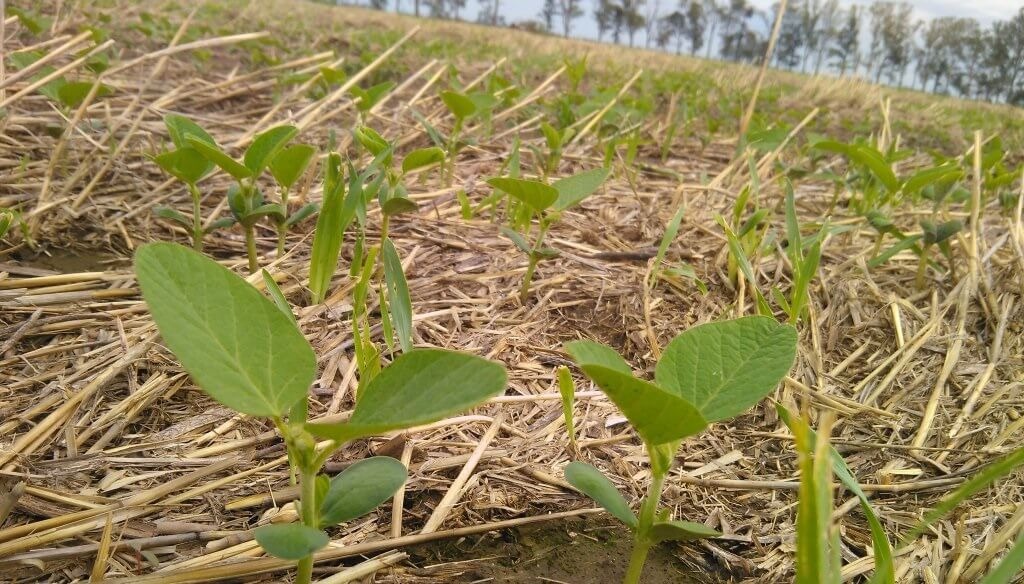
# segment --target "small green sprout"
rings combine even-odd
[[[368,88],[364,89],[357,87],[352,87],[350,91],[355,99],[357,99],[356,106],[358,110],[361,123],[367,123],[367,117],[371,109],[380,102],[380,100],[394,88],[395,84],[393,81],[386,81]]]
[[[635,515],[623,497],[599,470],[583,462],[571,462],[565,469],[566,479],[579,490],[592,498],[635,533],[633,552],[624,582],[630,584],[640,583],[646,555],[654,545],[667,540],[683,541],[718,536],[717,532],[699,523],[671,520],[667,510],[657,511],[660,495],[682,440],[703,431],[710,423],[731,418],[753,406],[772,391],[791,368],[795,357],[797,336],[795,329],[767,317],[751,316],[734,320],[708,323],[686,330],[670,342],[655,368],[655,383],[634,377],[628,364],[612,348],[590,341],[577,341],[566,344],[565,349],[584,373],[617,405],[646,445],[652,477],[648,495],[643,499],[639,516]]]
[[[555,181],[552,185],[536,180],[507,177],[491,178],[486,182],[497,190],[505,192],[524,205],[529,217],[536,217],[538,225],[537,232],[532,243],[527,240],[528,233],[521,233],[509,227],[503,227],[502,231],[523,253],[527,254],[528,264],[519,292],[520,301],[525,303],[529,296],[531,283],[538,264],[542,260],[557,257],[558,251],[552,248],[544,246],[544,239],[551,226],[559,220],[563,212],[576,205],[595,192],[603,183],[610,173],[609,168],[598,168]]]
[[[541,122],[540,127],[545,139],[548,151],[544,161],[543,167],[546,174],[550,174],[555,173],[561,160],[563,147],[571,140],[575,133],[574,128],[566,128],[562,130],[558,130],[546,122]]]
[[[476,405],[505,391],[506,373],[502,365],[465,353],[436,349],[420,349],[403,354],[361,388],[353,415],[344,423],[316,423],[308,420],[308,391],[317,373],[316,358],[311,346],[285,311],[236,274],[201,254],[175,244],[157,243],[142,246],[135,255],[135,269],[142,292],[166,346],[175,354],[197,385],[214,399],[240,413],[270,419],[284,440],[294,481],[298,475],[300,524],[272,524],[255,529],[255,539],[269,555],[298,562],[297,583],[311,582],[314,553],[330,542],[325,528],[361,517],[389,498],[406,480],[406,468],[394,458],[375,457],[357,462],[332,480],[319,472],[339,447],[352,440],[435,422]]]
[[[250,273],[255,273],[259,268],[255,237],[255,226],[262,217],[273,217],[280,223],[287,223],[287,212],[281,204],[267,203],[257,181],[278,155],[298,133],[298,129],[289,125],[273,127],[257,135],[245,152],[241,163],[225,153],[213,140],[186,132],[186,143],[209,161],[234,178],[237,183],[228,189],[227,198],[229,206],[236,221],[244,228],[249,269]]]
[[[12,210],[0,209],[0,239],[2,239],[7,233],[15,222],[15,214]]]
[[[175,149],[153,156],[152,160],[166,172],[186,184],[193,202],[193,213],[191,219],[169,207],[162,207],[155,210],[158,216],[180,223],[192,233],[193,250],[202,251],[204,235],[221,226],[229,226],[233,220],[215,222],[208,228],[204,228],[201,213],[201,194],[196,184],[214,170],[215,165],[189,144],[188,137],[192,136],[216,146],[214,139],[202,128],[184,116],[176,114],[169,114],[164,117],[164,122]]]
[[[316,154],[316,149],[312,146],[305,144],[296,144],[284,148],[272,159],[269,168],[272,175],[280,190],[281,212],[277,217],[277,228],[278,236],[277,253],[279,257],[284,254],[287,231],[291,227],[316,213],[318,206],[314,203],[309,203],[303,206],[293,214],[289,211],[289,197],[291,189],[306,172]]]

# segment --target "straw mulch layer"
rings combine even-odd
[[[285,563],[263,557],[249,530],[258,525],[295,518],[284,451],[268,423],[234,415],[197,390],[156,335],[130,269],[131,251],[146,240],[186,240],[184,232],[152,215],[157,204],[189,209],[188,193],[145,158],[166,141],[161,115],[176,110],[197,119],[225,145],[244,145],[254,132],[285,121],[301,125],[303,141],[323,145],[331,128],[345,147],[356,110],[343,90],[316,99],[274,80],[283,73],[310,72],[339,58],[359,59],[338,39],[277,65],[235,67],[243,38],[212,34],[167,48],[126,27],[104,81],[117,91],[71,112],[60,111],[9,71],[0,80],[0,206],[20,206],[37,242],[37,252],[20,242],[0,256],[0,581],[208,582],[216,578],[285,580]],[[422,208],[391,227],[411,284],[418,344],[465,350],[502,361],[511,372],[507,395],[471,413],[418,431],[349,444],[327,467],[332,473],[374,452],[408,461],[411,475],[399,513],[390,505],[334,531],[323,566],[353,565],[385,582],[457,580],[459,565],[438,573],[412,569],[400,551],[412,543],[589,512],[591,504],[564,484],[560,469],[575,457],[600,466],[636,501],[649,478],[641,445],[611,404],[582,378],[576,410],[580,453],[570,453],[553,376],[565,341],[589,337],[617,347],[640,371],[649,370],[667,340],[693,324],[753,311],[749,291],[735,290],[727,279],[724,239],[712,215],[726,212],[749,177],[747,163],[731,164],[732,143],[677,143],[664,171],[618,170],[602,191],[565,216],[549,240],[563,255],[540,266],[531,301],[521,305],[515,293],[526,262],[487,214],[464,221],[454,191],[464,188],[474,202],[490,193],[481,180],[498,172],[516,133],[529,144],[542,144],[532,104],[566,85],[558,73],[525,89],[513,109],[498,112],[493,133],[471,132],[476,143],[459,157],[454,188],[439,185],[435,173],[422,173],[410,190]],[[954,245],[960,266],[955,275],[930,273],[926,291],[914,290],[916,258],[902,256],[874,271],[865,266],[874,238],[858,222],[835,215],[833,221],[853,228],[828,239],[809,321],[801,326],[800,358],[776,396],[783,404],[836,415],[835,442],[894,534],[904,529],[940,496],[1021,440],[1024,230],[991,208]],[[777,582],[789,579],[794,565],[796,458],[788,434],[769,401],[684,443],[664,501],[678,516],[708,523],[726,534],[722,539],[672,548],[697,570],[741,581]],[[349,321],[351,284],[344,259],[327,303],[309,307],[305,288],[312,221],[290,235],[285,257],[274,257],[274,232],[260,231],[263,261],[293,303],[302,329],[319,354],[320,374],[312,390],[311,417],[347,412],[356,382]],[[926,536],[897,550],[899,573],[912,580],[958,582],[977,576],[1024,524],[1020,475],[967,504]],[[445,129],[451,122],[437,97],[446,63],[387,55],[362,69],[369,78],[386,69],[399,86],[371,113],[371,125],[408,148],[427,146],[410,107]],[[77,37],[74,15],[38,38],[7,19],[4,51],[35,45],[73,76],[76,54],[91,41]],[[684,201],[688,212],[668,259],[690,263],[710,289],[704,296],[689,282],[650,282],[650,262],[667,221]],[[838,501],[848,576],[870,570],[869,534],[854,500]],[[559,174],[565,175],[600,164],[592,134],[586,132],[569,150]],[[232,229],[208,239],[209,253],[242,271],[242,233]],[[798,184],[800,214],[819,220],[833,199],[830,187]],[[308,7],[288,13],[302,23],[333,21],[337,29],[365,14]],[[788,266],[771,253],[757,267],[762,289],[788,286]],[[761,161],[762,202],[781,209],[781,194],[773,180],[777,151]],[[255,17],[283,7],[256,1],[226,35],[260,31]],[[224,175],[204,182],[204,215],[223,210]],[[461,63],[461,83],[478,85],[498,63]],[[452,30],[429,24],[408,44]],[[300,196],[318,201],[321,190],[312,180]],[[120,5],[117,18],[132,22],[136,8]]]

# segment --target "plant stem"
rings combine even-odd
[[[249,270],[250,274],[254,273],[259,269],[256,246],[254,229],[254,225],[246,225],[245,230],[246,246],[248,258]]]
[[[314,529],[318,529],[317,520],[316,479],[316,467],[312,465],[301,469],[300,485],[301,493],[300,504],[301,519],[303,524]],[[312,581],[313,556],[309,555],[299,560],[297,568],[296,584],[308,584]]]
[[[525,303],[529,296],[530,288],[535,271],[540,258],[537,254],[542,245],[547,232],[550,226],[550,221],[541,218],[539,229],[538,236],[529,255],[528,266],[521,285],[519,295],[521,303]]]
[[[639,518],[639,524],[635,534],[634,544],[628,569],[623,584],[639,584],[646,558],[653,544],[649,538],[649,532],[655,520],[658,504],[664,484],[665,474],[654,474],[648,493],[643,502]]]
[[[281,194],[283,217],[277,225],[277,233],[278,237],[277,248],[277,257],[279,258],[284,254],[286,239],[287,227],[286,223],[288,219],[288,204],[289,192],[287,188],[283,189]]]
[[[203,227],[201,217],[201,196],[195,184],[188,184],[193,203],[193,250],[201,252],[203,248]]]

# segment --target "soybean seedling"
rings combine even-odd
[[[552,248],[544,246],[544,239],[551,226],[558,221],[564,211],[576,205],[595,192],[610,174],[610,168],[597,168],[561,179],[551,185],[535,180],[507,177],[490,178],[487,182],[494,188],[507,193],[525,206],[531,216],[536,218],[538,226],[532,243],[528,241],[530,222],[526,223],[527,233],[521,233],[509,227],[503,227],[502,231],[528,258],[527,268],[520,287],[519,295],[520,301],[525,303],[529,296],[530,288],[538,263],[542,260],[557,257],[558,251]]]
[[[347,423],[316,423],[308,420],[308,391],[317,371],[315,354],[289,314],[234,273],[201,254],[175,244],[157,243],[142,246],[135,256],[135,270],[144,297],[166,346],[174,353],[196,384],[215,400],[242,414],[269,419],[279,431],[287,450],[293,483],[297,475],[300,494],[297,510],[301,523],[279,523],[256,528],[255,539],[269,555],[298,562],[297,583],[311,582],[314,552],[328,544],[326,528],[364,515],[391,496],[406,480],[406,468],[394,458],[375,457],[357,462],[333,479],[319,473],[326,461],[347,441],[434,422],[473,406],[504,391],[507,376],[502,365],[465,353],[434,349],[422,349],[403,354],[360,390],[355,408]]]
[[[184,116],[176,114],[169,114],[164,117],[165,125],[175,149],[166,151],[151,159],[166,172],[186,184],[193,203],[191,219],[171,207],[162,207],[155,210],[158,216],[177,222],[191,231],[193,250],[202,251],[203,245],[203,237],[215,229],[232,225],[235,221],[230,218],[212,223],[208,228],[204,228],[201,213],[201,194],[198,188],[198,182],[215,170],[215,165],[189,144],[187,137],[191,136],[215,146],[215,141],[205,130]]]
[[[454,165],[457,154],[462,149],[461,135],[466,121],[477,113],[477,104],[467,95],[454,91],[448,90],[441,93],[440,97],[455,119],[452,129],[444,143],[438,145],[444,148],[447,162],[443,168],[443,174],[446,186],[450,186],[454,178]]]
[[[277,253],[279,257],[284,254],[287,232],[292,226],[316,213],[318,206],[314,203],[309,203],[303,206],[292,215],[289,210],[289,197],[291,189],[306,172],[316,153],[316,149],[312,145],[302,144],[296,144],[281,149],[271,161],[269,167],[271,173],[279,187],[281,212],[276,216],[276,223],[278,239],[277,248]]]
[[[733,320],[708,323],[686,330],[670,342],[656,366],[654,383],[634,377],[628,364],[611,348],[591,341],[577,341],[566,344],[565,349],[581,369],[619,408],[645,443],[652,477],[647,496],[642,501],[639,516],[632,511],[624,498],[597,468],[582,462],[572,462],[565,468],[565,478],[576,488],[593,499],[628,527],[634,534],[633,551],[624,582],[630,584],[640,583],[645,558],[654,545],[667,540],[683,541],[718,536],[716,532],[699,523],[671,520],[668,510],[658,512],[658,502],[676,453],[683,439],[703,431],[710,423],[734,417],[754,405],[771,392],[790,369],[795,357],[797,334],[793,327],[780,324],[770,317],[751,316]]]
[[[236,184],[229,188],[227,195],[229,207],[237,222],[242,225],[245,233],[246,247],[250,273],[255,273],[259,268],[255,237],[255,226],[261,217],[271,216],[279,218],[287,214],[280,204],[266,203],[262,192],[257,183],[259,178],[278,154],[299,131],[294,126],[284,125],[272,128],[256,136],[244,154],[242,162],[236,161],[213,142],[188,132],[186,138],[187,143],[204,157],[230,175],[236,180]]]

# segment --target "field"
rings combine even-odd
[[[1024,475],[1018,470],[1024,417],[1024,110],[879,87],[855,79],[813,78],[747,67],[527,33],[288,0],[10,2],[0,72],[0,480],[0,582],[206,582],[218,581],[421,582],[611,582],[623,576],[640,547],[650,554],[643,582],[928,582],[1018,582],[1024,556]],[[322,527],[301,500],[331,501],[332,493],[315,490],[316,439],[329,477],[378,456],[401,460],[409,475],[362,512],[326,529],[330,544],[301,547],[309,532],[283,531],[286,545],[254,534],[262,526]],[[760,338],[724,335],[710,364],[738,386],[720,414],[667,390],[662,364],[675,359],[673,337],[739,318],[766,328]],[[224,392],[226,369],[246,378],[257,355],[280,383],[262,407]],[[639,514],[639,545],[585,491],[621,520],[638,517],[581,482],[581,461],[599,469]],[[657,505],[641,504],[646,492],[685,524],[659,545],[641,543]],[[477,359],[402,382],[400,365],[416,355],[471,359]],[[305,357],[312,346],[308,412],[280,396]],[[364,423],[381,379],[393,383],[396,421]],[[204,354],[197,318],[219,342],[241,329],[234,350]],[[290,181],[275,161],[287,142],[304,165]],[[693,431],[648,418],[697,411]],[[169,277],[158,274],[164,252],[191,266]],[[184,249],[199,240],[204,254],[248,281],[249,285]],[[628,362],[624,375],[616,361],[580,340],[603,342]],[[489,391],[484,368],[497,362],[508,373]],[[266,131],[286,125],[297,131],[279,140]],[[753,97],[757,105],[744,131],[740,123]],[[221,292],[206,290],[211,277],[225,278]],[[442,380],[452,386],[417,402]],[[786,334],[797,340],[786,362]]]

